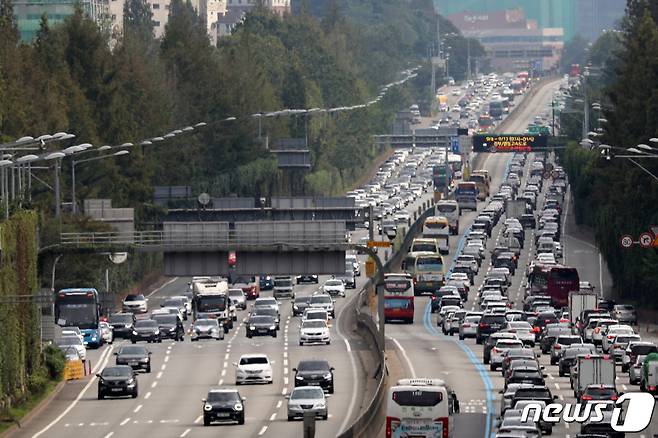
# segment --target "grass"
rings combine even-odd
[[[20,422],[23,418],[52,392],[59,382],[54,381],[50,381],[42,392],[38,394],[30,396],[26,401],[10,409],[8,415],[0,414],[0,434],[1,434],[13,426],[16,422]],[[7,420],[10,418],[14,419],[15,421]]]

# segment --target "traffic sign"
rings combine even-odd
[[[236,265],[237,261],[237,256],[235,251],[230,251],[228,254],[228,265],[232,267]]]
[[[625,235],[621,237],[620,242],[622,247],[627,248],[631,247],[633,244],[633,240],[631,236],[629,235]]]
[[[459,154],[460,150],[460,141],[459,137],[451,137],[451,147],[452,153]]]
[[[371,248],[374,247],[389,247],[391,246],[391,242],[383,241],[368,241],[367,246]]]
[[[645,233],[640,234],[639,241],[640,246],[644,248],[649,248],[651,247],[654,240],[652,233],[647,232],[643,232]]]

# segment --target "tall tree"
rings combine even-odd
[[[149,41],[153,39],[154,31],[153,15],[150,4],[145,0],[125,0],[123,10],[123,22],[124,34],[130,35],[130,34],[134,35],[144,42]]]

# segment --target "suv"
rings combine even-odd
[[[110,314],[108,318],[108,322],[112,329],[114,339],[115,338],[130,338],[133,328],[136,319],[134,313],[118,313]]]
[[[203,405],[203,416],[204,426],[209,426],[212,421],[222,421],[231,420],[236,422],[241,425],[245,422],[244,400],[236,389],[211,389],[205,399],[202,399]]]
[[[504,314],[484,314],[481,319],[477,329],[476,336],[476,343],[480,344],[493,333],[497,332],[499,330],[505,325],[506,321]]]
[[[326,392],[330,394],[334,394],[334,368],[330,366],[326,360],[303,360],[292,370],[295,372],[294,381],[294,386],[319,386]]]

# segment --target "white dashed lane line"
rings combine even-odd
[[[184,438],[186,435],[190,433],[191,429],[189,429],[189,428],[185,430],[180,436],[180,438]]]
[[[151,397],[151,393],[150,391],[146,393],[144,397],[144,399],[149,399]]]
[[[269,426],[263,426],[261,430],[259,431],[258,435],[261,436],[267,431],[268,427]]]
[[[143,406],[141,403],[140,405],[139,405],[134,409],[134,413],[136,413],[140,411]]]
[[[125,419],[120,423],[120,426],[124,426],[126,424],[130,421],[130,417]]]

